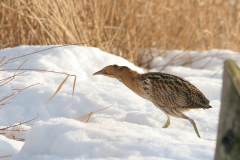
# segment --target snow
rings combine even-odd
[[[204,93],[210,101],[211,109],[201,111],[200,115],[196,110],[185,113],[195,120],[202,138],[198,138],[189,122],[183,119],[171,118],[171,125],[166,129],[161,128],[165,123],[167,119],[166,115],[158,109],[150,102],[138,96],[117,80],[102,76],[93,76],[92,74],[106,66],[112,64],[125,65],[141,73],[147,69],[139,68],[124,59],[91,47],[69,46],[21,46],[14,48],[8,48],[1,51],[0,59],[7,55],[6,60],[39,50],[50,49],[36,53],[26,62],[22,69],[39,69],[73,74],[77,76],[74,96],[72,98],[73,77],[69,77],[59,92],[49,103],[45,104],[67,76],[63,74],[40,72],[32,72],[28,75],[15,77],[10,83],[1,87],[0,99],[14,92],[12,89],[20,88],[21,89],[33,84],[39,83],[44,84],[33,86],[23,91],[14,99],[8,107],[0,108],[0,126],[10,126],[20,121],[22,117],[24,121],[33,119],[39,112],[39,116],[36,120],[22,126],[30,129],[18,137],[25,138],[25,142],[21,142],[0,136],[0,156],[11,155],[8,159],[24,160],[28,159],[41,160],[54,159],[58,160],[67,159],[158,159],[167,160],[171,159],[185,160],[200,159],[213,159],[215,147],[220,104],[222,66],[225,58],[231,58],[235,60],[240,59],[239,53],[227,50],[212,50],[200,52],[191,51],[187,54],[182,54],[183,60],[192,57],[192,62],[187,64],[179,59],[166,67],[162,72],[178,75],[190,81]],[[155,57],[150,71],[158,71],[175,56],[183,51],[167,51],[166,57]],[[113,107],[92,114],[87,124],[74,119],[109,106]],[[2,69],[18,68],[25,59],[2,66]],[[1,79],[10,76],[15,72],[9,71],[0,75]],[[203,58],[208,58],[204,62]],[[208,60],[209,64],[205,65]]]
[[[25,142],[22,142],[6,138],[5,136],[0,135],[0,156],[15,154],[17,154],[22,147],[24,143]]]
[[[180,155],[177,153],[182,152],[181,157],[185,159],[193,158],[198,155],[204,154],[206,158],[211,154],[208,150],[213,148],[213,144],[206,140],[202,140],[198,139],[194,141],[196,135],[192,134],[184,139],[185,132],[179,131],[176,136],[171,129],[162,131],[156,128],[124,122],[116,121],[112,119],[104,119],[100,118],[93,123],[82,123],[74,120],[63,118],[54,118],[45,122],[41,121],[37,122],[32,128],[28,136],[28,141],[32,141],[32,143],[26,142],[21,151],[20,154],[28,153],[29,152],[35,155],[46,154],[53,155],[57,155],[61,157],[76,157],[88,159],[95,158],[119,157],[120,158],[132,156],[137,157],[149,157],[154,155],[154,157],[168,157],[169,152],[173,154],[169,157],[176,160]],[[173,145],[177,144],[182,147],[177,149]],[[169,145],[168,139],[172,142]],[[192,151],[188,148],[192,146]],[[163,141],[160,139],[166,139]]]

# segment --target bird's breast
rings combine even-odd
[[[119,80],[124,84],[135,93],[141,97],[149,100],[149,97],[145,90],[144,91],[142,84],[140,83],[142,82],[137,79],[128,80],[124,79]]]

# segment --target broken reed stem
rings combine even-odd
[[[71,75],[67,73],[61,72],[52,71],[37,69],[3,69],[5,70],[0,70],[0,72],[3,71],[13,71],[17,70],[28,71],[34,71],[47,72],[55,73],[68,75],[71,76],[77,76],[75,75]]]
[[[5,65],[11,63],[12,60],[14,60],[25,57],[30,55],[34,55],[33,54],[41,52],[52,49],[57,48],[68,46],[77,45],[91,44],[96,43],[102,43],[117,42],[127,42],[125,41],[120,40],[118,41],[94,41],[90,42],[78,43],[70,44],[60,45],[52,47],[47,48],[45,49],[39,50],[39,49],[34,52],[20,56],[16,57],[10,59],[0,66],[0,68]]]
[[[106,107],[106,108],[100,109],[100,110],[94,111],[94,112],[92,111],[91,113],[88,114],[75,119],[75,120],[81,119],[80,121],[82,122],[84,122],[84,120],[86,120],[87,119],[86,124],[90,118],[93,113],[97,113],[97,112],[104,110],[113,106]],[[82,120],[81,118],[83,118]],[[88,118],[88,119],[87,118]]]
[[[87,120],[86,122],[87,124],[90,118],[93,113],[93,110],[89,115]]]
[[[21,122],[21,123],[10,126],[4,128],[0,128],[0,132],[1,131],[14,127],[24,124],[28,123],[35,120],[39,117],[39,113],[36,114],[38,115],[34,118],[25,122]]]
[[[66,81],[68,79],[69,75],[67,75],[67,76],[64,80],[59,86],[52,97],[47,101],[44,105],[48,103],[55,95],[59,92],[63,85]]]
[[[74,76],[74,80],[73,87],[72,96],[73,98],[75,88],[76,80],[76,78],[78,77]]]
[[[5,158],[13,156],[11,155],[7,155],[5,156],[1,156],[0,158]]]
[[[8,96],[4,97],[1,99],[0,100],[0,104],[1,102],[0,106],[3,106],[1,107],[0,108],[1,109],[7,105],[9,105],[14,98],[21,92],[26,89],[32,87],[32,86],[40,84],[41,83],[38,83],[34,84],[19,90],[16,92],[15,92]],[[8,101],[5,101],[6,100]],[[6,102],[3,102],[4,101]]]
[[[21,69],[25,64],[36,52],[37,51],[43,46],[40,47],[34,52],[21,64],[18,69]],[[15,75],[17,71],[18,70],[16,70]],[[0,62],[0,64],[1,64],[1,63]]]
[[[21,71],[33,71],[48,72],[62,74],[68,75],[67,76],[64,80],[59,86],[57,90],[56,90],[54,94],[45,104],[46,104],[59,92],[63,85],[65,83],[69,76],[74,76],[74,80],[73,87],[72,95],[73,97],[76,83],[77,76],[76,75],[72,75],[62,72],[51,71],[38,69],[21,69],[30,58],[36,53],[44,51],[55,48],[66,46],[69,46],[67,45],[63,45],[61,46],[56,46],[48,48],[41,50],[39,49],[43,46],[40,47],[34,52],[20,56],[12,58],[7,61],[0,66],[1,67],[7,64],[11,63],[15,61],[17,61],[24,57],[29,56],[18,68],[19,69],[8,69],[0,70],[0,72],[3,71],[15,71],[14,75],[1,80],[0,79],[0,83],[3,83],[0,86],[2,86],[8,83],[14,78],[17,76],[22,76],[22,73],[24,73],[24,72],[18,73],[16,72]],[[2,105],[5,105],[10,103],[2,103]],[[2,63],[6,56],[1,60]],[[12,96],[11,94],[8,98]],[[0,109],[4,107],[4,106],[0,108]]]
[[[6,56],[4,56],[0,62],[0,64],[5,60]]]
[[[68,75],[67,76],[64,80],[59,86],[55,93],[54,94],[45,104],[46,104],[59,92],[63,85],[65,83],[69,76],[73,76],[75,77],[74,79],[73,88],[72,97],[74,93],[74,91],[76,80],[77,75],[76,77],[76,75],[72,75],[62,72],[58,72],[45,70],[35,69],[3,69],[5,70],[0,70],[1,71],[17,71],[15,70],[19,71],[17,70],[30,71],[39,71],[48,72],[62,74]],[[14,75],[10,78],[13,78],[2,85],[4,85],[12,80],[16,75]]]
[[[4,133],[0,133],[1,134],[6,134],[6,132],[10,132],[10,135],[6,138],[13,139],[19,141],[25,141],[25,139],[23,138],[17,138],[17,136],[19,136],[22,132],[27,131],[29,130],[15,129],[13,128],[18,127],[19,127],[23,124],[24,124],[28,123],[37,119],[39,115],[39,113],[36,114],[38,115],[34,118],[25,122],[21,121],[23,120],[21,119],[20,123],[10,126],[2,128],[0,128],[0,131]]]

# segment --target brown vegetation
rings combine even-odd
[[[202,50],[216,48],[222,49],[226,48],[239,51],[240,24],[240,1],[220,0],[148,0],[69,0],[4,0],[0,2],[0,48],[13,47],[20,45],[35,45],[58,44],[73,44],[86,43],[85,46],[92,46],[100,48],[101,50],[121,56],[129,60],[138,65],[142,65],[142,59],[143,55],[152,54],[152,48],[163,50],[179,49],[186,50]]]

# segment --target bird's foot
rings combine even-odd
[[[168,128],[171,123],[170,121],[170,117],[169,116],[165,124],[162,128]]]
[[[200,134],[199,133],[197,128],[196,123],[194,120],[189,118],[190,119],[188,119],[193,126],[194,129],[198,137],[201,138]]]

